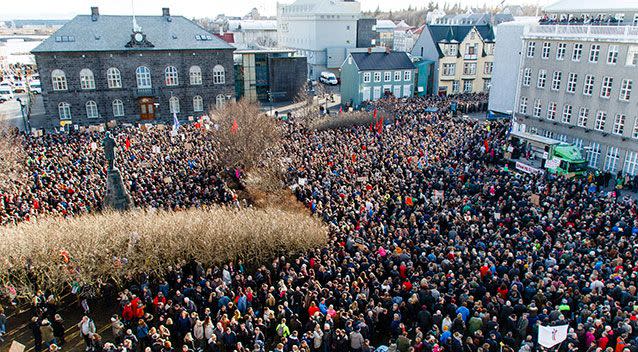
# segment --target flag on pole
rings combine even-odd
[[[377,133],[380,134],[382,134],[383,130],[384,122],[383,116],[382,116],[377,120],[376,125]]]
[[[233,123],[230,131],[232,134],[236,134],[238,130],[238,124],[235,118],[233,121]]]
[[[373,112],[373,118],[376,119],[377,115],[377,109],[375,108]]]
[[[127,137],[125,141],[125,149],[128,151],[129,150],[131,146],[131,142],[129,137]]]
[[[180,124],[176,114],[176,112],[174,112],[173,115],[173,124],[172,133],[173,135],[177,135],[178,130],[180,126]]]
[[[341,105],[339,111],[339,114],[342,114],[343,113],[343,109]]]
[[[542,347],[550,348],[566,340],[568,331],[568,325],[561,325],[559,326],[539,326],[538,335],[538,342]]]

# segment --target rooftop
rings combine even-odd
[[[543,10],[548,13],[567,12],[588,12],[630,10],[634,10],[638,11],[638,1],[634,0],[608,0],[604,1],[598,0],[562,0],[547,6]]]
[[[414,65],[408,56],[405,52],[351,52],[350,54],[358,67],[360,71],[371,70],[381,70],[404,69],[415,69]]]

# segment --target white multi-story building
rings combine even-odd
[[[277,22],[274,20],[228,20],[228,31],[233,33],[235,47],[244,48],[249,47],[252,45],[256,45],[262,47],[277,47]]]
[[[314,79],[318,78],[322,71],[330,70],[337,71],[345,59],[347,50],[356,47],[357,39],[357,21],[361,16],[360,3],[353,0],[298,0],[290,4],[277,4],[278,45],[284,47],[297,50],[300,54],[307,57],[308,65],[308,77]]]

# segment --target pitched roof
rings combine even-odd
[[[370,53],[364,52],[352,52],[351,54],[360,71],[371,70],[380,70],[403,69],[415,69],[414,65],[408,56],[405,52],[374,52]]]
[[[131,41],[133,22],[132,16],[121,16],[99,15],[94,22],[91,15],[78,15],[31,51],[35,53],[44,52],[115,51],[142,50],[182,50],[205,49],[232,49],[232,46],[208,32],[193,22],[181,16],[171,16],[169,21],[165,16],[135,16],[136,22],[141,28],[147,39],[155,47],[149,48],[128,48],[124,46]]]
[[[544,11],[552,13],[557,12],[576,12],[603,11],[601,12],[616,10],[638,10],[638,2],[635,0],[608,0],[604,1],[596,0],[561,0],[543,8]]]
[[[444,42],[450,42],[455,41],[461,43],[471,30],[473,28],[475,28],[485,42],[493,42],[495,38],[493,27],[489,25],[428,25],[427,27],[435,43]]]

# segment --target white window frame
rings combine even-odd
[[[224,95],[222,94],[218,94],[216,97],[216,108],[219,109],[223,109],[225,105],[226,101],[226,99]]]
[[[519,113],[523,114],[527,114],[527,108],[528,98],[526,97],[522,97],[520,98],[519,107]]]
[[[600,144],[592,141],[587,151],[587,155],[586,158],[588,161],[588,166],[595,168],[597,167],[599,156],[600,158],[601,151]]]
[[[179,86],[179,76],[177,68],[174,66],[167,66],[165,69],[164,73],[165,77],[165,85],[168,86]]]
[[[175,96],[171,96],[169,99],[169,113],[172,114],[179,114],[180,112],[180,103],[179,98]]]
[[[411,83],[403,86],[403,97],[410,97],[412,93]]]
[[[535,49],[536,43],[537,42],[531,41],[527,43],[527,47],[526,56],[529,58],[533,58],[535,53]]]
[[[64,91],[68,90],[68,85],[66,77],[65,72],[59,69],[56,69],[51,72],[52,86],[54,91]]]
[[[491,75],[493,71],[493,62],[485,62],[484,65],[484,69],[483,74],[486,75]]]
[[[405,70],[403,75],[404,77],[404,81],[411,81],[412,77],[412,72],[409,70]]]
[[[583,89],[583,95],[588,96],[592,96],[595,82],[595,77],[592,75],[586,75],[584,82]]]
[[[616,167],[620,158],[619,157],[619,152],[618,147],[609,146],[607,149],[607,152],[603,169],[611,173],[615,173],[616,171]]]
[[[538,73],[537,86],[537,88],[543,89],[546,87],[547,71],[543,69],[540,69]]]
[[[589,113],[589,109],[586,107],[581,107],[579,111],[579,115],[577,124],[578,124],[579,127],[586,127],[587,125],[588,117]]]
[[[476,75],[476,65],[478,65],[474,62],[468,62],[464,63],[463,71],[463,75]]]
[[[221,65],[215,65],[213,69],[213,84],[219,85],[220,84],[225,84],[225,68]]]
[[[565,104],[563,108],[561,122],[565,124],[569,124],[571,123],[572,111],[573,109],[571,105],[567,104]]]
[[[543,42],[541,57],[543,59],[549,59],[551,50],[551,43],[549,42]]]
[[[458,80],[454,80],[452,83],[452,91],[453,93],[457,93],[460,92],[460,81]]]
[[[539,118],[541,117],[542,109],[542,103],[541,99],[536,99],[534,103],[533,114],[534,117],[538,117]]]
[[[637,152],[627,151],[625,159],[623,166],[623,173],[627,174],[631,176],[635,176],[638,172],[638,154]]]
[[[71,120],[72,118],[71,111],[71,107],[69,103],[65,102],[60,102],[58,105],[58,109],[59,119],[62,120]]]
[[[394,71],[394,81],[398,81],[397,82],[401,81],[401,71]]]
[[[609,65],[613,65],[617,64],[619,55],[619,46],[617,45],[609,45],[608,49],[607,58],[607,64]]]
[[[122,88],[122,82],[120,70],[114,67],[112,67],[107,70],[107,85],[109,89],[115,89]]]
[[[630,79],[623,79],[621,83],[620,91],[619,96],[619,100],[625,102],[629,102],[629,101],[631,97],[631,89],[632,91],[633,81]]]
[[[384,71],[384,82],[391,82],[392,80],[392,72],[390,71]]]
[[[145,66],[140,66],[136,68],[136,78],[137,88],[140,89],[145,89],[152,88],[152,83],[151,72],[149,68]]]
[[[596,114],[594,126],[594,129],[598,131],[604,131],[606,123],[607,114],[605,111],[599,110]]]
[[[556,60],[564,60],[566,52],[567,44],[562,42],[557,44],[556,56]]]
[[[625,115],[621,113],[617,113],[614,119],[614,123],[612,127],[612,133],[618,135],[623,135],[624,131],[624,127],[626,120],[626,115]]]
[[[600,93],[600,97],[603,98],[608,99],[612,96],[611,95],[613,84],[613,77],[608,76],[604,76],[602,81]]]
[[[597,63],[599,59],[600,53],[600,44],[591,44],[590,48],[589,57],[589,62],[592,63]]]
[[[581,60],[583,48],[583,44],[581,43],[575,43],[573,48],[572,57],[572,61],[577,62],[578,62]]]
[[[444,63],[443,66],[443,75],[446,76],[455,76],[456,72],[455,67],[456,69],[456,63]]]
[[[371,79],[371,73],[369,72],[363,72],[363,83],[370,83]]]
[[[113,115],[115,117],[120,117],[125,116],[124,105],[121,99],[116,99],[112,101],[112,105]]]
[[[554,121],[556,117],[557,107],[557,103],[553,101],[548,103],[546,117],[549,120]]]
[[[380,71],[375,71],[373,76],[375,84],[376,83],[381,82],[381,80],[382,76]]]
[[[203,98],[199,95],[197,95],[193,97],[193,111],[196,112],[202,112],[204,109]]]
[[[566,92],[569,93],[574,93],[576,92],[577,82],[577,73],[570,72],[568,76],[568,81],[566,87]]]
[[[87,118],[92,119],[99,118],[99,112],[96,101],[90,100],[85,103],[85,105]]]
[[[89,69],[85,68],[80,71],[80,88],[83,90],[95,90],[96,88],[95,80],[93,72]]]
[[[473,90],[473,80],[463,80],[463,92],[466,93],[471,93]]]
[[[634,122],[634,126],[632,134],[632,138],[637,139],[638,139],[638,118],[635,118]]]
[[[560,90],[560,86],[562,78],[562,72],[560,71],[554,71],[553,74],[552,79],[552,83],[551,90],[556,91]]]
[[[531,83],[531,68],[525,68],[524,70],[523,81],[522,83],[524,87],[525,86],[529,87]]]
[[[189,81],[190,85],[202,85],[203,83],[202,71],[200,66],[194,65],[189,68]]]

